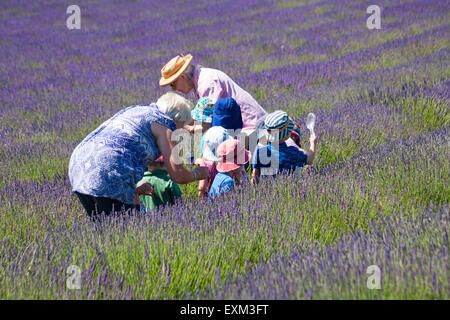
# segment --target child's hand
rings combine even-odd
[[[141,185],[135,188],[135,195],[144,195],[151,196],[154,194],[154,190],[152,184],[148,182],[146,182]]]
[[[194,132],[195,126],[193,125],[184,125],[184,126],[183,128],[187,130],[189,133],[193,134]]]
[[[198,158],[199,159],[195,159],[194,164],[200,166],[202,163],[202,159]]]

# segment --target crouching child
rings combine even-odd
[[[217,149],[217,155],[218,159],[217,168],[218,173],[216,175],[209,191],[209,198],[212,200],[218,196],[218,195],[232,191],[236,185],[240,185],[240,180],[242,168],[250,159],[250,152],[246,150],[244,145],[240,143],[238,139],[228,139],[220,144]]]
[[[267,176],[274,176],[283,171],[297,171],[301,174],[302,167],[307,164],[311,165],[314,159],[316,146],[316,137],[313,132],[309,140],[310,146],[308,153],[295,146],[288,146],[286,142],[291,136],[294,128],[294,123],[284,111],[279,110],[267,115],[264,121],[264,125],[266,132],[267,145],[257,147],[252,159],[252,184],[258,183],[260,175]]]
[[[148,165],[148,171],[144,172],[144,176],[137,185],[137,187],[147,182],[151,184],[153,187],[154,192],[152,196],[135,196],[135,204],[140,204],[140,210],[145,213],[157,209],[159,206],[168,204],[172,205],[182,200],[182,193],[178,185],[170,179],[164,163],[163,157],[161,156],[153,162]]]

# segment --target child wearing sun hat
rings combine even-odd
[[[239,105],[236,100],[230,97],[218,99],[215,103],[215,107],[213,112],[212,121],[212,127],[217,126],[221,126],[227,129],[237,130],[243,128],[243,123],[242,118],[241,109]]]
[[[196,134],[200,133],[203,135],[211,126],[214,107],[214,100],[209,97],[201,97],[194,108],[191,112],[192,122],[184,125],[184,128],[192,134]],[[192,156],[191,161],[198,155],[202,156],[204,140],[201,135],[200,146],[199,150],[196,148]],[[194,136],[194,140],[195,138],[198,136]]]
[[[216,167],[218,159],[217,154],[217,149],[220,144],[226,140],[231,138],[226,129],[220,126],[216,126],[209,129],[204,135],[202,139],[203,143],[203,148],[202,159],[199,159],[195,162],[199,165],[208,167],[209,171],[209,175],[207,179],[199,181],[198,191],[199,191],[198,197],[204,199],[208,197],[208,193],[216,175],[218,172]]]
[[[256,135],[257,133],[256,145],[253,149],[253,153],[255,153],[256,149],[263,146],[267,145],[267,141],[266,139],[267,134],[264,123],[267,114],[259,119],[256,123]],[[293,121],[293,127],[290,138],[285,141],[288,146],[293,146],[300,150],[305,151],[301,147],[301,134],[300,127],[297,122]]]
[[[242,114],[240,106],[234,98],[229,97],[218,99],[215,103],[212,122],[211,127],[220,126],[228,130],[228,132],[233,138],[237,138],[245,144],[247,149],[248,140],[246,134],[242,132],[243,126]],[[245,169],[243,166],[242,171],[242,178],[247,178]]]
[[[264,126],[267,133],[266,138],[268,142],[266,146],[258,146],[252,160],[252,169],[253,167],[252,182],[255,183],[258,181],[260,175],[270,176],[274,176],[282,171],[291,171],[302,168],[305,164],[312,164],[315,153],[315,146],[316,138],[314,133],[310,138],[310,149],[307,154],[302,150],[300,150],[294,146],[288,146],[286,142],[291,136],[295,125],[292,119],[284,111],[278,110],[267,115],[264,121]]]
[[[185,128],[191,133],[193,133],[197,130],[201,130],[203,133],[208,130],[211,126],[214,107],[214,102],[215,102],[212,98],[208,97],[201,97],[198,101],[195,107],[191,112],[191,115],[194,122],[186,125],[185,124]],[[196,124],[195,122],[199,122],[200,124]]]
[[[235,187],[236,184],[239,185],[243,165],[249,162],[250,158],[250,152],[244,148],[246,147],[236,139],[228,139],[220,144],[217,149],[217,155],[218,159],[217,168],[218,172],[214,179],[209,192],[209,197],[211,200],[215,199],[218,195],[232,191]]]
[[[204,135],[202,139],[203,143],[204,141],[203,148],[202,159],[197,159],[195,163],[198,165],[208,167],[209,171],[209,175],[207,179],[199,181],[198,190],[199,191],[198,195],[199,199],[204,199],[208,198],[208,194],[215,177],[218,172],[217,169],[218,158],[217,153],[218,146],[224,141],[233,138],[228,134],[228,130],[220,126],[216,126],[209,129]],[[242,167],[240,175],[240,182],[242,179],[247,180],[248,178],[245,169]]]

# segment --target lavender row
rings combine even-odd
[[[16,181],[8,183],[0,192],[2,225],[1,262],[3,272],[0,296],[35,298],[49,297],[63,299],[74,292],[66,289],[66,270],[72,263],[82,269],[83,289],[70,298],[183,298],[222,283],[216,279],[216,268],[222,273],[242,274],[250,267],[275,255],[286,256],[293,249],[311,241],[334,247],[341,236],[358,229],[368,233],[372,228],[370,222],[384,216],[403,216],[407,219],[420,216],[434,202],[439,208],[448,204],[448,187],[445,182],[448,175],[448,129],[441,129],[419,137],[398,139],[361,153],[348,161],[304,172],[302,179],[294,175],[281,176],[274,180],[263,181],[256,189],[246,184],[236,192],[207,205],[188,198],[184,204],[164,208],[152,215],[110,218],[97,224],[90,224],[77,200],[70,193],[70,187],[66,177],[40,183],[33,181]],[[424,269],[433,273],[435,269],[427,265]],[[445,244],[435,249],[444,251]],[[399,292],[394,290],[393,295],[399,297]],[[429,292],[421,287],[418,292]],[[317,287],[311,282],[312,291]]]
[[[304,241],[287,256],[276,255],[264,263],[252,266],[248,272],[233,279],[230,274],[223,285],[192,296],[202,299],[368,299],[448,299],[450,293],[448,278],[449,263],[448,258],[448,249],[449,245],[448,230],[450,222],[448,205],[441,207],[431,207],[424,211],[422,216],[412,219],[405,217],[406,212],[382,217],[377,221],[370,223],[368,232],[357,229],[341,237],[337,243],[331,247],[310,241]],[[379,275],[378,281],[374,279],[375,273],[369,268],[377,268]],[[219,273],[217,281],[222,280]]]
[[[326,108],[315,111],[319,119],[316,131],[320,138],[321,144],[317,165],[325,165],[334,161],[343,160],[364,148],[373,147],[387,140],[405,136],[416,136],[424,132],[449,125],[448,103],[449,81],[442,83],[437,83],[429,87],[412,82],[396,88],[387,87],[375,88],[360,94],[359,101],[349,102],[336,106],[330,111]],[[89,125],[81,124],[81,119],[67,120],[66,114],[63,112],[54,116],[51,125],[35,122],[34,127],[25,128],[14,133],[21,136],[15,138],[10,134],[11,130],[0,130],[0,140],[4,143],[0,152],[2,163],[3,177],[18,175],[22,178],[28,177],[41,179],[37,167],[47,164],[44,174],[63,173],[67,166],[67,160],[76,144],[89,132]],[[295,119],[299,122],[304,135],[303,142],[308,138],[303,116]],[[82,125],[84,129],[78,132],[74,132],[74,126]],[[34,130],[45,130],[41,133],[32,135]],[[55,135],[54,130],[57,125],[59,135]],[[94,118],[93,123],[98,123],[99,119]]]

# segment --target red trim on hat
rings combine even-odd
[[[288,127],[290,123],[290,119],[288,119],[287,123],[281,128],[280,129],[276,129],[270,130],[271,129],[266,129],[269,134],[271,134],[272,131],[279,131],[279,132],[283,131]]]

